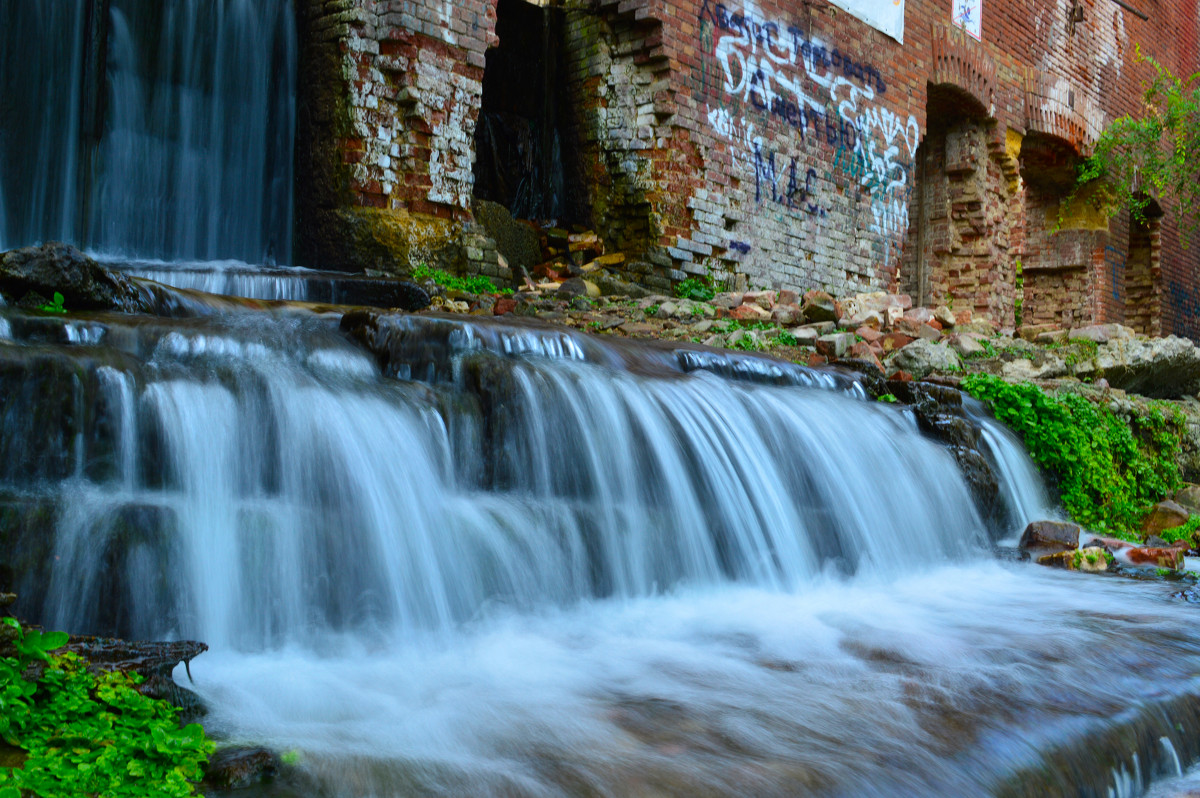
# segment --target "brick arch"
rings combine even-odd
[[[1028,70],[1025,80],[1025,125],[1028,133],[1040,133],[1059,138],[1069,143],[1081,152],[1089,151],[1100,135],[1104,114],[1099,111],[1096,101],[1089,94],[1063,77]]]
[[[978,116],[995,117],[994,99],[996,79],[996,65],[983,47],[960,30],[934,24],[932,39],[932,71],[929,82],[936,86],[951,86],[971,98],[978,107]]]

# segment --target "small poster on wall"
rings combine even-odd
[[[952,16],[954,24],[964,30],[976,40],[981,40],[982,0],[952,0]]]
[[[841,7],[873,27],[902,43],[904,30],[904,0],[830,0],[833,4]]]

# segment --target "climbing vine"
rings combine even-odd
[[[976,374],[965,378],[961,386],[973,396],[987,403],[996,417],[1022,437],[1032,458],[1057,487],[1062,505],[1074,520],[1092,530],[1107,532],[1136,539],[1140,520],[1150,506],[1181,485],[1176,457],[1180,446],[1178,431],[1183,420],[1158,405],[1126,421],[1104,405],[1097,405],[1076,394],[1050,395],[1029,383],[1011,384],[991,375]]]
[[[3,623],[15,630],[15,656],[0,657],[0,740],[27,753],[22,767],[0,768],[0,798],[51,798],[97,796],[108,798],[159,796],[180,798],[191,795],[214,746],[197,723],[179,727],[178,710],[165,702],[142,695],[137,688],[143,678],[137,674],[110,672],[97,675],[88,672],[85,661],[75,653],[51,654],[68,641],[65,634],[22,629],[13,618],[3,618]]]

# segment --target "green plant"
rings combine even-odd
[[[688,299],[702,301],[709,301],[713,299],[716,291],[697,278],[687,278],[676,285],[674,291],[676,297],[683,299]]]
[[[992,375],[975,374],[965,378],[961,386],[973,396],[987,403],[997,418],[1021,436],[1031,456],[1056,485],[1064,508],[1079,524],[1130,539],[1140,539],[1138,525],[1147,508],[1180,485],[1176,456],[1179,450],[1178,426],[1154,405],[1143,415],[1124,421],[1105,406],[1096,405],[1076,394],[1049,395],[1031,384],[1011,385]]]
[[[415,281],[420,282],[431,281],[445,289],[455,291],[460,291],[475,294],[513,294],[512,288],[498,289],[489,277],[478,275],[457,276],[440,269],[433,269],[422,263],[412,270],[411,278]]]
[[[1165,530],[1159,536],[1170,545],[1182,540],[1190,544],[1194,543],[1194,539],[1197,531],[1200,527],[1200,515],[1189,515],[1188,520],[1180,526]]]
[[[27,755],[21,767],[0,770],[0,798],[58,798],[65,796],[141,797],[146,795],[177,797],[191,796],[213,746],[197,723],[180,728],[175,707],[141,694],[137,688],[143,677],[120,672],[90,674],[83,659],[71,651],[57,656],[50,652],[67,642],[65,633],[25,630],[14,620],[6,617],[3,622],[16,630],[16,657],[0,657],[0,737],[9,745],[23,749]],[[37,677],[26,677],[40,669],[29,667],[36,662],[45,663]]]
[[[1123,116],[1113,121],[1101,134],[1090,156],[1078,166],[1076,187],[1071,196],[1073,200],[1086,185],[1100,186],[1101,190],[1092,193],[1092,201],[1111,216],[1127,206],[1136,221],[1146,223],[1148,210],[1155,196],[1172,195],[1177,205],[1177,218],[1184,220],[1185,232],[1194,232],[1200,221],[1195,211],[1200,210],[1200,160],[1195,157],[1200,148],[1200,72],[1183,79],[1176,76],[1137,48],[1137,62],[1150,65],[1154,73],[1143,94],[1143,114],[1138,118]]]
[[[899,401],[896,396],[890,393],[880,394],[875,400],[879,402],[890,403],[895,403]]]
[[[646,317],[652,317],[656,316],[661,306],[658,304],[653,304],[646,308],[645,313]]]
[[[64,305],[64,296],[59,292],[54,292],[52,302],[40,305],[37,309],[43,312],[62,314],[68,312]]]
[[[772,342],[773,343],[782,346],[789,346],[793,347],[799,345],[798,339],[788,331],[781,329]]]

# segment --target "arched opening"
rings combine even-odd
[[[909,207],[910,224],[900,274],[900,287],[920,305],[949,305],[955,310],[970,309],[974,314],[1001,320],[1011,316],[1011,280],[1002,279],[1009,263],[1006,209],[1010,193],[997,157],[1004,153],[994,147],[994,122],[981,102],[967,91],[949,84],[929,84],[927,131],[916,153],[914,188]],[[998,293],[996,287],[1008,285]]]
[[[1025,186],[1025,241],[1022,255],[1023,275],[1022,325],[1049,325],[1065,328],[1083,326],[1095,320],[1099,298],[1090,275],[1093,268],[1103,268],[1109,220],[1090,199],[1087,189],[1073,194],[1076,182],[1076,166],[1081,156],[1070,142],[1050,134],[1031,132],[1024,138],[1021,148],[1021,173]]]

